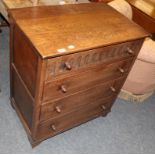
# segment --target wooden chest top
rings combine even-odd
[[[52,6],[48,6],[31,8],[15,9],[10,11],[10,15],[11,15],[19,27],[25,34],[36,49],[38,54],[43,58],[55,57],[58,56],[68,54],[99,47],[118,43],[145,37],[149,35],[144,30],[134,23],[130,21],[125,17],[113,9],[109,6],[105,4],[77,4],[75,5]]]

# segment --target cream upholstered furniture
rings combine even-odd
[[[155,88],[155,41],[153,41],[150,39],[146,39],[138,56],[138,58],[135,63],[133,68],[130,73],[126,82],[123,88],[123,89],[131,92],[134,94],[143,94],[152,92]]]
[[[155,41],[149,38],[147,38],[144,43],[139,54],[137,59],[124,85],[120,94],[120,97],[127,100],[134,101],[142,101],[152,94],[154,92],[155,88]],[[128,3],[126,1],[122,0],[115,0],[111,2],[108,4],[118,11],[126,16],[130,19],[132,19],[132,9]]]
[[[108,5],[109,5],[115,9],[119,12],[121,13],[131,20],[132,20],[132,15],[133,17],[132,13],[132,9],[130,5],[124,0],[115,0],[113,1],[108,3]]]

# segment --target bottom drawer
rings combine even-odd
[[[70,113],[60,117],[58,117],[50,121],[44,123],[39,126],[38,129],[37,135],[36,139],[44,139],[50,136],[53,136],[68,129],[72,128],[80,124],[97,117],[102,115],[106,115],[110,110],[113,102],[115,98],[116,97],[111,98],[110,96],[109,98],[100,100],[90,104],[84,105],[81,107],[77,109]]]

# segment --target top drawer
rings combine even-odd
[[[138,40],[136,41],[128,42],[110,46],[100,48],[86,51],[68,55],[50,59],[47,60],[47,66],[46,77],[46,81],[47,81],[51,80],[54,76],[66,73],[73,71],[75,71],[78,69],[83,69],[86,67],[87,67],[101,63],[110,63],[117,60],[122,59],[133,56],[137,55],[137,54],[140,49],[142,42],[142,40]]]

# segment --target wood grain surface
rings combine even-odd
[[[12,17],[16,19],[16,22],[20,28],[25,34],[32,43],[37,50],[39,55],[43,58],[54,57],[62,55],[90,49],[117,43],[124,41],[137,39],[138,38],[142,38],[148,35],[144,30],[120,14],[109,6],[104,4],[96,4],[79,4],[75,5],[53,6],[43,7],[29,8],[14,10],[11,11]]]
[[[123,85],[130,70],[139,52],[145,37],[150,35],[140,27],[126,18],[110,7],[104,4],[92,4],[87,4],[40,7],[17,9],[10,10],[10,60],[11,100],[12,104],[16,111],[27,132],[32,148],[49,137],[67,130],[87,121],[95,118],[99,116],[105,116],[109,113],[114,102]]]

